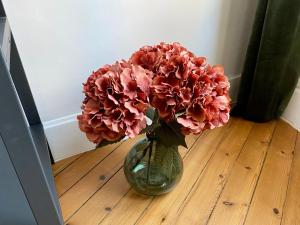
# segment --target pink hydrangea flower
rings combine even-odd
[[[206,58],[196,56],[178,43],[169,44],[161,43],[159,45],[143,47],[131,56],[130,63],[139,65],[146,69],[151,70],[154,75],[149,98],[151,106],[158,109],[160,118],[168,122],[175,120],[182,125],[182,133],[187,134],[191,133],[198,134],[206,129],[212,129],[220,126],[224,124],[228,121],[230,108],[229,87],[229,83],[227,78],[224,74],[224,70],[221,65],[211,66],[206,62]]]
[[[82,114],[78,116],[80,130],[86,133],[88,139],[95,143],[99,143],[103,140],[113,141],[121,139],[125,136],[134,137],[140,133],[146,126],[145,111],[148,106],[148,97],[152,76],[152,72],[144,69],[141,66],[129,64],[123,60],[113,65],[106,65],[92,74],[84,85],[84,92],[86,96],[82,106]]]
[[[125,136],[132,138],[139,134],[146,126],[145,112],[149,106],[158,109],[160,119],[168,123],[174,121],[181,125],[181,130],[184,135],[192,133],[199,134],[205,130],[221,126],[228,122],[230,108],[229,83],[222,66],[218,65],[212,66],[207,63],[205,57],[198,57],[189,51],[178,43],[169,44],[161,43],[154,46],[145,46],[133,54],[128,61],[120,61],[112,65],[106,65],[91,74],[84,85],[85,99],[82,106],[82,114],[78,116],[80,130],[85,132],[89,140],[95,143],[99,143],[104,140],[111,141],[119,140]]]

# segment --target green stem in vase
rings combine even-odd
[[[151,142],[150,144],[146,146],[143,150],[143,153],[141,157],[137,159],[137,160],[134,166],[133,167],[133,171],[136,167],[136,165],[137,167],[146,156],[149,148],[151,148]]]
[[[152,183],[154,181],[151,179],[153,174],[151,170],[152,170],[154,165],[154,167],[156,166],[155,163],[156,147],[157,141],[154,139],[151,140],[149,155],[148,165],[147,176],[147,181],[148,183]]]

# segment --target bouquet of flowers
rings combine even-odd
[[[80,129],[85,132],[88,139],[100,146],[119,141],[126,136],[132,138],[142,133],[155,134],[164,145],[186,146],[185,141],[185,135],[191,134],[199,134],[205,130],[223,126],[229,119],[230,104],[229,89],[229,83],[222,66],[218,65],[212,66],[208,64],[205,57],[199,57],[189,51],[178,43],[168,44],[164,42],[154,46],[144,46],[132,55],[127,61],[121,60],[112,65],[106,65],[91,74],[84,85],[85,98],[82,105],[82,114],[78,118]],[[146,117],[152,120],[152,124],[147,124]]]

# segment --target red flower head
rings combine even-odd
[[[179,44],[177,43],[169,44],[162,43],[152,47],[147,46],[142,48],[131,56],[130,62],[141,66],[152,71],[154,75],[149,98],[151,106],[158,109],[160,118],[168,122],[176,120],[182,127],[182,133],[187,134],[192,133],[196,134],[200,133],[205,129],[211,129],[222,125],[228,121],[229,117],[230,103],[229,92],[229,83],[224,73],[223,67],[218,65],[213,67],[206,63],[206,58],[202,57],[197,57]]]
[[[93,73],[84,85],[84,92],[86,96],[82,106],[82,114],[78,116],[80,129],[85,132],[89,140],[95,143],[99,143],[103,140],[114,141],[119,139],[125,136],[134,137],[140,133],[140,131],[146,127],[145,111],[148,105],[148,97],[152,75],[152,73],[137,65],[131,65],[124,61],[120,61],[113,65],[107,65]]]
[[[169,44],[161,43],[159,45],[143,47],[132,55],[128,62],[123,60],[111,65],[106,65],[94,72],[86,81],[83,90],[86,96],[82,106],[82,114],[78,116],[80,129],[85,132],[90,141],[99,143],[103,140],[112,141],[118,140],[125,136],[134,137],[140,133],[146,126],[145,111],[150,106],[157,109],[161,120],[167,123],[176,122],[181,125],[182,134],[198,134],[205,130],[221,126],[229,120],[230,103],[229,90],[229,83],[222,66],[218,65],[214,66],[208,65],[205,58],[196,56],[178,43]]]

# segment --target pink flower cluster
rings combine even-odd
[[[128,64],[126,61],[116,62],[114,65],[106,65],[92,74],[84,85],[84,92],[86,96],[82,106],[82,114],[78,116],[80,130],[86,133],[88,139],[95,143],[99,143],[103,140],[114,141],[119,139],[125,136],[134,137],[140,133],[146,126],[145,112],[148,106],[148,98],[152,76],[153,76],[151,72],[142,68],[141,66]]]
[[[130,63],[141,66],[145,69],[150,70],[154,75],[152,82],[150,95],[149,97],[151,106],[158,109],[160,117],[168,122],[175,120],[182,125],[182,133],[187,134],[191,133],[198,134],[207,129],[211,129],[221,126],[227,122],[229,118],[230,105],[229,90],[229,83],[227,78],[224,74],[224,70],[222,66],[211,66],[206,62],[206,58],[196,56],[183,47],[178,43],[168,44],[162,43],[155,46],[147,46],[143,47],[138,51],[134,53],[130,59]]]
[[[106,65],[92,74],[84,85],[85,99],[82,106],[82,114],[78,116],[80,129],[85,132],[89,140],[99,144],[102,140],[115,141],[125,136],[134,137],[140,133],[146,126],[145,112],[149,106],[158,109],[160,118],[166,122],[175,121],[181,125],[183,134],[193,133],[197,134],[206,129],[212,129],[226,123],[229,118],[230,103],[229,92],[229,83],[221,66],[210,66],[204,57],[198,57],[177,43],[170,44],[162,43],[158,45],[142,47],[139,51],[135,52],[128,61],[117,62],[113,65]]]

